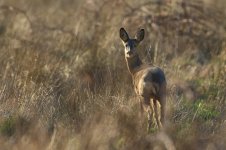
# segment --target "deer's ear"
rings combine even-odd
[[[120,38],[125,42],[127,42],[129,39],[129,37],[125,29],[124,28],[120,28]]]
[[[139,43],[140,42],[144,39],[145,32],[144,29],[139,29],[141,30],[138,30],[136,35],[135,37]]]

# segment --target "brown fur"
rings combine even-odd
[[[164,73],[160,68],[149,64],[143,64],[138,55],[135,48],[142,39],[143,41],[144,35],[144,29],[140,30],[137,34],[136,39],[130,39],[124,28],[120,28],[120,37],[122,40],[125,47],[125,57],[129,72],[131,73],[136,94],[141,97],[140,103],[141,105],[141,112],[143,112],[143,109],[147,112],[148,116],[148,121],[149,121],[148,125],[150,130],[155,113],[155,118],[157,122],[158,127],[161,128],[163,123],[164,123],[165,114],[166,92],[166,81]],[[159,117],[157,107],[158,102],[159,102],[161,109],[161,118],[159,121]]]

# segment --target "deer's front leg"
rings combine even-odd
[[[151,128],[153,124],[154,113],[153,106],[154,105],[151,105],[150,101],[150,97],[144,97],[142,103],[144,109],[147,114],[148,121],[148,125],[147,129],[149,132]]]
[[[144,110],[142,97],[139,97],[140,110],[139,117],[142,118],[144,113]]]

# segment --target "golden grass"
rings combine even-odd
[[[1,0],[0,5],[0,130],[0,149],[37,149],[56,150],[64,149],[69,150],[96,149],[100,150],[137,149],[224,149],[225,145],[226,125],[226,97],[225,93],[226,89],[226,52],[225,37],[226,33],[225,10],[226,3],[222,0],[212,2],[207,0],[187,2],[184,9],[181,1],[176,0],[171,3],[163,3],[157,4],[151,1],[129,1],[123,0],[111,1],[51,0]],[[122,25],[131,33],[135,34],[137,27],[144,27],[147,33],[139,51],[144,62],[153,62],[162,67],[166,73],[168,85],[166,125],[163,131],[147,134],[145,120],[139,118],[139,108],[138,101],[133,90],[131,78],[127,70],[124,58],[123,48],[119,38],[118,31]]]

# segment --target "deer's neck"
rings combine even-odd
[[[142,64],[142,62],[137,54],[133,57],[131,58],[126,58],[127,65],[129,72],[133,75],[136,71]]]

